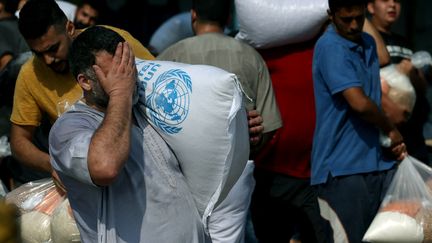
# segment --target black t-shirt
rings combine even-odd
[[[381,35],[384,40],[387,49],[390,55],[392,64],[393,63],[398,63],[402,61],[404,59],[410,59],[413,52],[411,47],[403,36],[400,35],[395,33],[387,34],[389,33],[380,32]]]

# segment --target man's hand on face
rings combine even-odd
[[[135,58],[133,53],[128,43],[124,42],[125,43],[119,43],[115,53],[110,64],[105,67],[100,65],[95,65],[93,67],[98,78],[101,86],[109,97],[115,96],[132,97],[133,92],[134,92],[137,74],[135,63]],[[98,58],[98,55],[95,57]]]

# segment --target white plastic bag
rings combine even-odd
[[[8,137],[4,135],[5,136],[0,137],[0,158],[5,157],[11,155],[11,151],[9,142],[8,141]]]
[[[411,114],[414,107],[416,99],[416,96],[414,88],[409,79],[408,76],[398,71],[395,65],[390,65],[381,69],[380,71],[382,91],[389,96],[390,99],[402,108],[403,108]]]
[[[311,39],[317,35],[327,18],[328,0],[235,0],[235,4],[239,25],[239,32],[235,38],[245,41],[256,48],[262,49],[307,41]]]
[[[364,236],[363,241],[370,242],[432,242],[432,198],[431,189],[428,185],[432,179],[432,169],[412,157],[407,156],[400,164],[377,214]]]
[[[65,195],[62,191],[57,188],[51,178],[47,178],[31,182],[24,184],[8,193],[6,196],[6,203],[17,205],[20,214],[18,220],[20,231],[20,235],[23,243],[43,243],[50,242],[54,243],[73,242],[80,242],[80,239],[78,231],[64,231],[65,223],[66,224],[71,222],[67,220],[61,222],[57,219],[53,223],[53,219],[57,218],[61,211],[68,210],[64,208],[70,207]],[[61,235],[64,237],[59,241],[54,241],[52,237],[53,232],[55,232],[56,236]],[[64,241],[68,237],[79,240],[77,241]],[[70,236],[63,236],[68,233],[74,234]],[[59,230],[64,230],[59,234]],[[65,204],[66,202],[67,206],[61,206]],[[75,223],[73,218],[72,221]]]

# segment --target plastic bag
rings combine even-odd
[[[385,67],[380,70],[382,92],[388,95],[391,100],[400,106],[411,114],[414,107],[416,99],[416,96],[414,88],[409,79],[408,76],[398,71],[395,65],[390,65]]]
[[[432,186],[432,169],[421,162],[412,157],[407,156],[400,164],[377,214],[364,236],[363,241],[370,242],[432,242]]]
[[[42,179],[24,184],[8,193],[6,196],[6,201],[7,203],[16,205],[19,211],[18,221],[20,230],[20,235],[23,243],[56,242],[79,242],[79,237],[78,228],[69,238],[68,236],[56,237],[63,239],[60,241],[54,241],[52,235],[58,236],[59,230],[65,229],[65,224],[70,224],[69,220],[59,220],[62,211],[70,211],[70,207],[66,198],[65,193],[58,189],[55,185],[52,179]],[[78,239],[78,241],[67,241],[66,238],[74,239]],[[76,225],[72,218],[72,223]],[[73,231],[63,231],[65,233]],[[69,216],[72,217],[71,211]],[[67,202],[67,206],[63,205]]]
[[[0,137],[0,158],[5,157],[11,155],[11,151],[9,142],[8,141],[8,137],[4,135],[5,136]]]

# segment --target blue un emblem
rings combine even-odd
[[[146,104],[152,111],[150,114],[150,118],[154,124],[160,128],[163,131],[170,134],[178,133],[182,129],[179,125],[185,120],[188,114],[190,102],[190,93],[192,93],[192,83],[189,75],[185,72],[179,69],[172,69],[161,74],[153,84],[153,91],[146,99]]]

